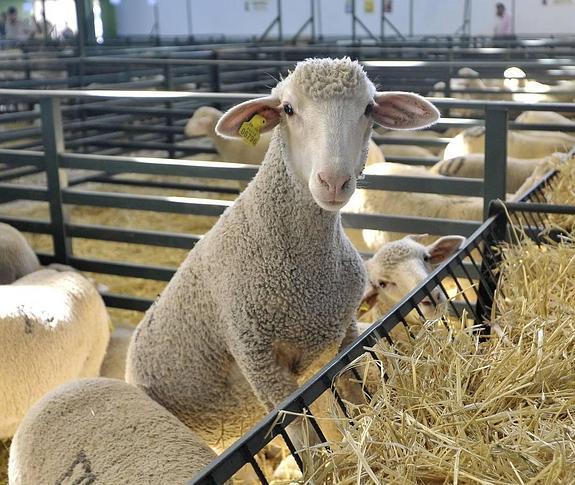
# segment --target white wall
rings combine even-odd
[[[270,0],[267,8],[262,11],[245,11],[245,0],[158,0],[161,35],[189,35],[187,5],[191,6],[192,34],[223,34],[233,36],[259,36],[277,15],[276,0]],[[548,6],[543,5],[541,0],[515,0],[516,8],[515,22],[517,34],[575,34],[575,0],[564,0],[564,4],[557,5],[555,0],[547,0]],[[414,5],[413,30],[414,35],[453,34],[463,24],[464,0],[412,0]],[[153,9],[146,0],[123,0],[117,8],[118,30],[119,35],[148,35],[152,30],[154,20]],[[316,12],[321,11],[321,17],[316,16],[316,30],[326,35],[351,36],[351,17],[345,10],[346,0],[316,0]],[[492,35],[495,20],[495,4],[500,0],[472,0],[471,33],[475,35]],[[310,15],[310,0],[282,0],[284,38],[288,38],[294,34]],[[387,17],[403,34],[408,35],[410,30],[409,0],[393,0],[393,12]],[[356,0],[357,15],[376,36],[380,33],[380,22],[381,0],[375,0],[375,12],[369,13],[364,12],[364,0]],[[503,0],[510,11],[514,0]],[[386,35],[392,33],[391,27],[385,26]],[[364,34],[358,24],[357,33]]]

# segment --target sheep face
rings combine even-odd
[[[416,241],[417,236],[408,236],[400,240],[385,244],[378,251],[371,259],[366,262],[366,268],[368,275],[368,281],[362,302],[367,304],[367,308],[373,307],[379,299],[385,301],[388,306],[393,306],[429,276],[436,265],[443,262],[457,251],[466,238],[459,236],[444,236],[429,246],[425,246]],[[418,307],[427,319],[436,318],[436,306],[440,303],[445,302],[445,296],[439,288],[431,290],[431,297],[425,297]]]
[[[265,119],[262,132],[279,125],[281,132],[282,151],[289,170],[296,180],[308,189],[315,202],[322,208],[329,211],[337,211],[348,202],[356,187],[356,180],[361,174],[367,158],[369,139],[374,122],[391,129],[412,129],[427,126],[437,120],[439,112],[428,102],[418,95],[398,92],[378,93],[359,63],[345,59],[311,59],[298,63],[294,71],[274,88],[270,96],[243,103],[231,109],[219,121],[215,131],[222,137],[237,138],[241,125],[258,114]]]

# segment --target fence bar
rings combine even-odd
[[[505,200],[506,190],[507,142],[507,118],[509,113],[504,109],[487,108],[485,118],[486,123],[485,136],[485,165],[484,172],[485,176],[484,189],[484,218],[487,218],[489,211],[489,201],[498,199]]]
[[[65,220],[66,216],[63,204],[62,190],[67,184],[64,172],[60,175],[59,156],[64,150],[64,136],[62,122],[62,116],[60,108],[60,99],[55,98],[45,98],[40,100],[41,111],[42,137],[44,148],[45,164],[47,175],[47,183],[49,195],[48,199],[50,208],[50,214],[53,231],[53,244],[56,261],[63,264],[69,264],[69,259],[72,253],[71,240],[66,236]]]

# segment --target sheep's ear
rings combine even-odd
[[[281,108],[279,99],[275,97],[270,96],[244,102],[230,109],[221,117],[216,126],[216,133],[220,136],[228,138],[241,138],[238,132],[243,123],[251,120],[254,115],[258,114],[262,116],[266,119],[266,123],[260,130],[261,133],[271,130],[279,123],[280,119]]]
[[[432,264],[438,264],[444,261],[451,256],[461,247],[465,240],[465,238],[461,236],[443,236],[432,244],[426,247],[430,258],[429,262]]]
[[[433,104],[417,94],[404,92],[380,92],[375,95],[374,99],[375,103],[373,111],[373,117],[376,123],[386,128],[403,130],[423,128],[429,126],[434,123],[439,119],[440,114]]]

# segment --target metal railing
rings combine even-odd
[[[161,103],[181,101],[237,102],[258,97],[252,94],[232,93],[131,92],[105,91],[54,91],[0,90],[0,97],[40,102],[42,118],[42,150],[0,149],[0,163],[6,164],[10,169],[46,171],[47,187],[9,184],[9,178],[0,179],[0,201],[24,199],[49,202],[50,221],[35,221],[0,215],[0,220],[11,224],[21,230],[49,234],[53,238],[54,255],[41,255],[42,261],[70,264],[84,271],[169,281],[176,268],[139,265],[74,257],[70,242],[73,237],[190,249],[202,235],[177,234],[70,223],[66,218],[67,204],[214,216],[218,216],[232,203],[227,200],[189,198],[173,200],[169,197],[100,192],[81,189],[81,182],[90,180],[111,181],[114,174],[124,173],[170,175],[185,177],[250,180],[257,170],[256,166],[218,162],[144,158],[70,152],[65,142],[61,100],[73,99],[79,101],[136,100],[140,103]],[[431,99],[440,108],[471,108],[484,110],[486,114],[485,174],[498,173],[498,177],[489,177],[484,181],[476,179],[391,176],[367,176],[363,185],[369,190],[434,193],[483,197],[485,213],[490,200],[505,198],[507,115],[510,110],[551,110],[575,112],[575,105],[561,104],[530,104],[502,102],[461,101],[441,99]],[[345,227],[410,233],[451,234],[471,235],[479,226],[478,222],[419,217],[404,217],[391,215],[343,213]],[[103,294],[108,306],[143,311],[151,304],[151,299],[115,294]],[[95,175],[63,186],[59,177],[60,169],[81,169],[94,171]]]
[[[269,483],[254,456],[275,438],[280,435],[301,470],[303,465],[286,431],[287,427],[299,416],[304,416],[323,443],[328,443],[322,431],[322,420],[315,417],[311,409],[312,404],[326,392],[333,397],[342,415],[349,417],[348,409],[334,384],[335,379],[356,360],[367,354],[378,360],[377,356],[371,349],[384,339],[393,344],[390,332],[396,326],[403,325],[410,335],[407,315],[414,312],[422,319],[427,320],[417,306],[425,298],[440,304],[431,292],[438,288],[445,297],[450,298],[444,279],[455,281],[465,303],[461,308],[450,302],[447,309],[449,314],[456,318],[471,318],[476,325],[483,326],[490,316],[497,282],[497,265],[501,258],[495,246],[505,240],[511,232],[507,227],[514,223],[536,238],[547,223],[550,214],[575,214],[575,206],[553,206],[531,202],[505,203],[492,204],[491,215],[467,240],[463,247],[432,273],[400,302],[302,386],[272,411],[247,433],[227,449],[203,470],[191,479],[188,484],[203,485],[221,484],[228,480],[245,465],[251,465],[262,484]],[[477,279],[468,276],[456,278],[457,268],[464,269],[464,260],[471,261],[477,270]],[[545,180],[522,198],[529,200],[534,192],[539,192],[553,174],[549,173]],[[357,381],[362,382],[361,376],[356,375]]]

